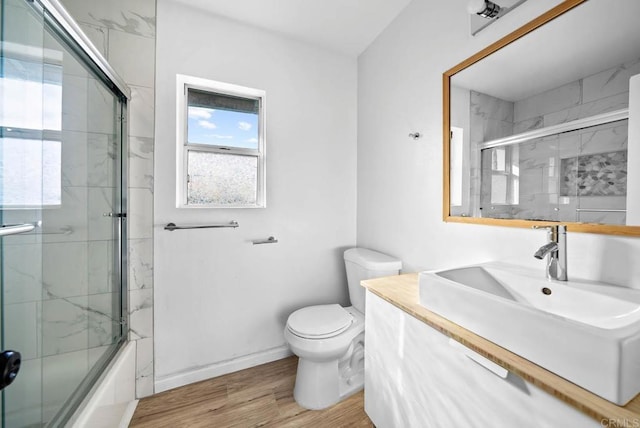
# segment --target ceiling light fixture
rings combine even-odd
[[[495,17],[500,13],[501,7],[497,4],[489,0],[470,0],[468,3],[468,12],[472,14],[476,14],[484,18],[490,19]]]

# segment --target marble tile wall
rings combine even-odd
[[[129,239],[128,244],[129,270],[128,274],[130,325],[129,340],[137,340],[136,383],[136,395],[142,397],[153,394],[153,239],[152,231],[153,219],[153,180],[154,118],[156,7],[156,0],[112,0],[107,2],[98,0],[62,0],[63,4],[92,41],[131,89],[132,95],[129,105],[129,171],[128,175],[129,193],[128,223]],[[91,303],[98,307],[102,307],[110,303],[104,298]],[[102,195],[93,194],[90,198],[100,203]],[[99,318],[91,322],[98,326],[104,325]],[[90,340],[101,341],[98,336]],[[99,283],[90,286],[100,287]]]
[[[585,221],[624,224],[625,213],[578,213],[575,208],[625,209],[625,198],[605,197],[596,198],[588,195],[560,195],[560,186],[566,179],[561,170],[563,159],[600,153],[626,150],[627,136],[627,122],[609,124],[571,133],[546,138],[543,142],[533,142],[526,144],[521,166],[521,200],[515,216],[519,218],[541,218],[551,214],[548,218],[563,221]],[[628,107],[628,88],[630,76],[640,73],[640,60],[635,60],[544,93],[516,102],[514,108],[514,132],[523,132],[527,130],[556,124]],[[537,187],[526,181],[527,176],[539,174],[542,178],[541,186]]]
[[[578,202],[577,194],[572,196],[560,196],[560,186],[564,179],[561,169],[562,159],[607,152],[626,150],[627,136],[627,122],[620,122],[565,134],[552,136],[522,144],[520,148],[520,196],[518,205],[508,206],[494,206],[487,210],[489,194],[484,191],[480,196],[484,216],[511,218],[536,219],[542,218],[563,221],[596,221],[624,225],[625,213],[576,213],[575,208],[594,208],[625,209],[625,199],[621,197],[598,197],[581,195]],[[570,121],[628,107],[629,77],[640,73],[640,58],[587,77],[513,103],[511,115],[505,110],[509,104],[504,102],[501,112],[502,121],[508,122],[511,117],[513,134]],[[486,111],[495,111],[500,102],[479,93],[475,99],[481,106],[471,104],[472,133],[477,135],[476,141],[488,141],[482,134],[496,121],[487,120]],[[474,132],[474,119],[478,126]]]
[[[640,58],[595,74],[519,101],[514,103],[514,133],[523,132],[527,130],[564,123],[573,120],[628,107],[628,101],[629,81],[630,77],[640,73]]]
[[[7,348],[21,350],[23,357],[23,368],[20,375],[4,396],[3,408],[8,426],[39,426],[51,420],[98,359],[102,357],[119,329],[119,319],[113,319],[120,301],[114,287],[112,220],[102,214],[114,211],[113,161],[114,157],[115,100],[52,36],[42,32],[41,23],[35,22],[35,28],[28,27],[30,20],[18,18],[32,16],[24,2],[15,2],[10,14],[23,24],[14,34],[40,34],[39,39],[30,41],[36,46],[43,44],[55,58],[62,58],[62,67],[51,66],[50,72],[60,71],[63,88],[57,111],[60,115],[61,138],[55,140],[60,150],[61,168],[59,206],[36,209],[4,210],[3,223],[24,223],[42,220],[44,226],[36,232],[3,239],[4,319],[7,325],[4,343]],[[117,50],[119,42],[149,49],[145,56],[139,49],[132,55],[142,61],[141,74],[146,78],[133,81],[140,85],[132,110],[138,132],[131,145],[132,187],[144,196],[135,213],[139,230],[145,230],[144,224],[152,222],[151,192],[153,175],[153,96],[154,40],[147,36],[135,36],[145,38],[138,46],[130,40],[113,43],[112,48]],[[139,333],[133,337],[143,342],[137,381],[140,396],[153,393],[153,361],[151,308],[152,244],[150,234],[140,234],[130,247],[134,261],[131,267],[131,289],[148,289],[147,296],[134,306],[133,326]],[[82,25],[108,56],[109,29],[99,25]],[[155,2],[151,2],[150,15],[155,16]],[[136,72],[127,63],[130,76]],[[87,2],[77,2],[75,6],[86,6]]]
[[[587,195],[581,194],[575,188],[568,192],[561,192],[558,202],[559,220],[568,221],[594,222],[612,224],[626,224],[626,214],[622,212],[576,212],[576,208],[586,209],[590,208],[599,209],[626,209],[627,194],[606,196],[598,195]],[[560,145],[559,157],[561,164],[571,157],[595,155],[605,153],[626,152],[628,145],[628,121],[625,120],[617,123],[607,124],[586,129],[576,133],[576,139],[573,143],[573,147]],[[560,184],[568,178],[562,171],[557,170],[558,178]],[[625,189],[626,187],[626,168],[623,168],[624,173]]]
[[[470,143],[471,147],[470,154],[471,175],[470,198],[471,212],[477,215],[508,218],[509,214],[502,212],[510,207],[502,206],[492,206],[490,202],[490,194],[483,192],[480,183],[486,183],[490,178],[482,167],[483,161],[482,154],[478,148],[478,144],[513,134],[514,110],[514,103],[510,102],[475,91],[471,91],[470,98]]]

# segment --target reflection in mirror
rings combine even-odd
[[[636,0],[591,0],[583,3],[521,38],[454,74],[450,80],[450,144],[449,199],[451,216],[592,223],[615,225],[640,225],[640,213],[633,202],[640,199],[640,183],[634,185],[633,177],[638,177],[640,166],[640,140],[629,141],[629,127],[640,127],[640,107],[629,104],[640,91],[640,26],[636,23],[640,12],[640,2]]]

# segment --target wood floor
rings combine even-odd
[[[317,411],[310,411],[299,406],[293,399],[293,389],[297,364],[297,357],[290,357],[285,359],[164,392],[141,400],[134,414],[130,427],[213,427],[217,428],[240,427],[373,427],[371,422],[364,411],[364,396],[362,391],[328,409]]]

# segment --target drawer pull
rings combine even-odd
[[[461,351],[465,355],[469,358],[495,374],[501,378],[506,379],[508,374],[508,370],[470,349],[465,346],[454,339],[450,338],[449,341],[450,346]]]

